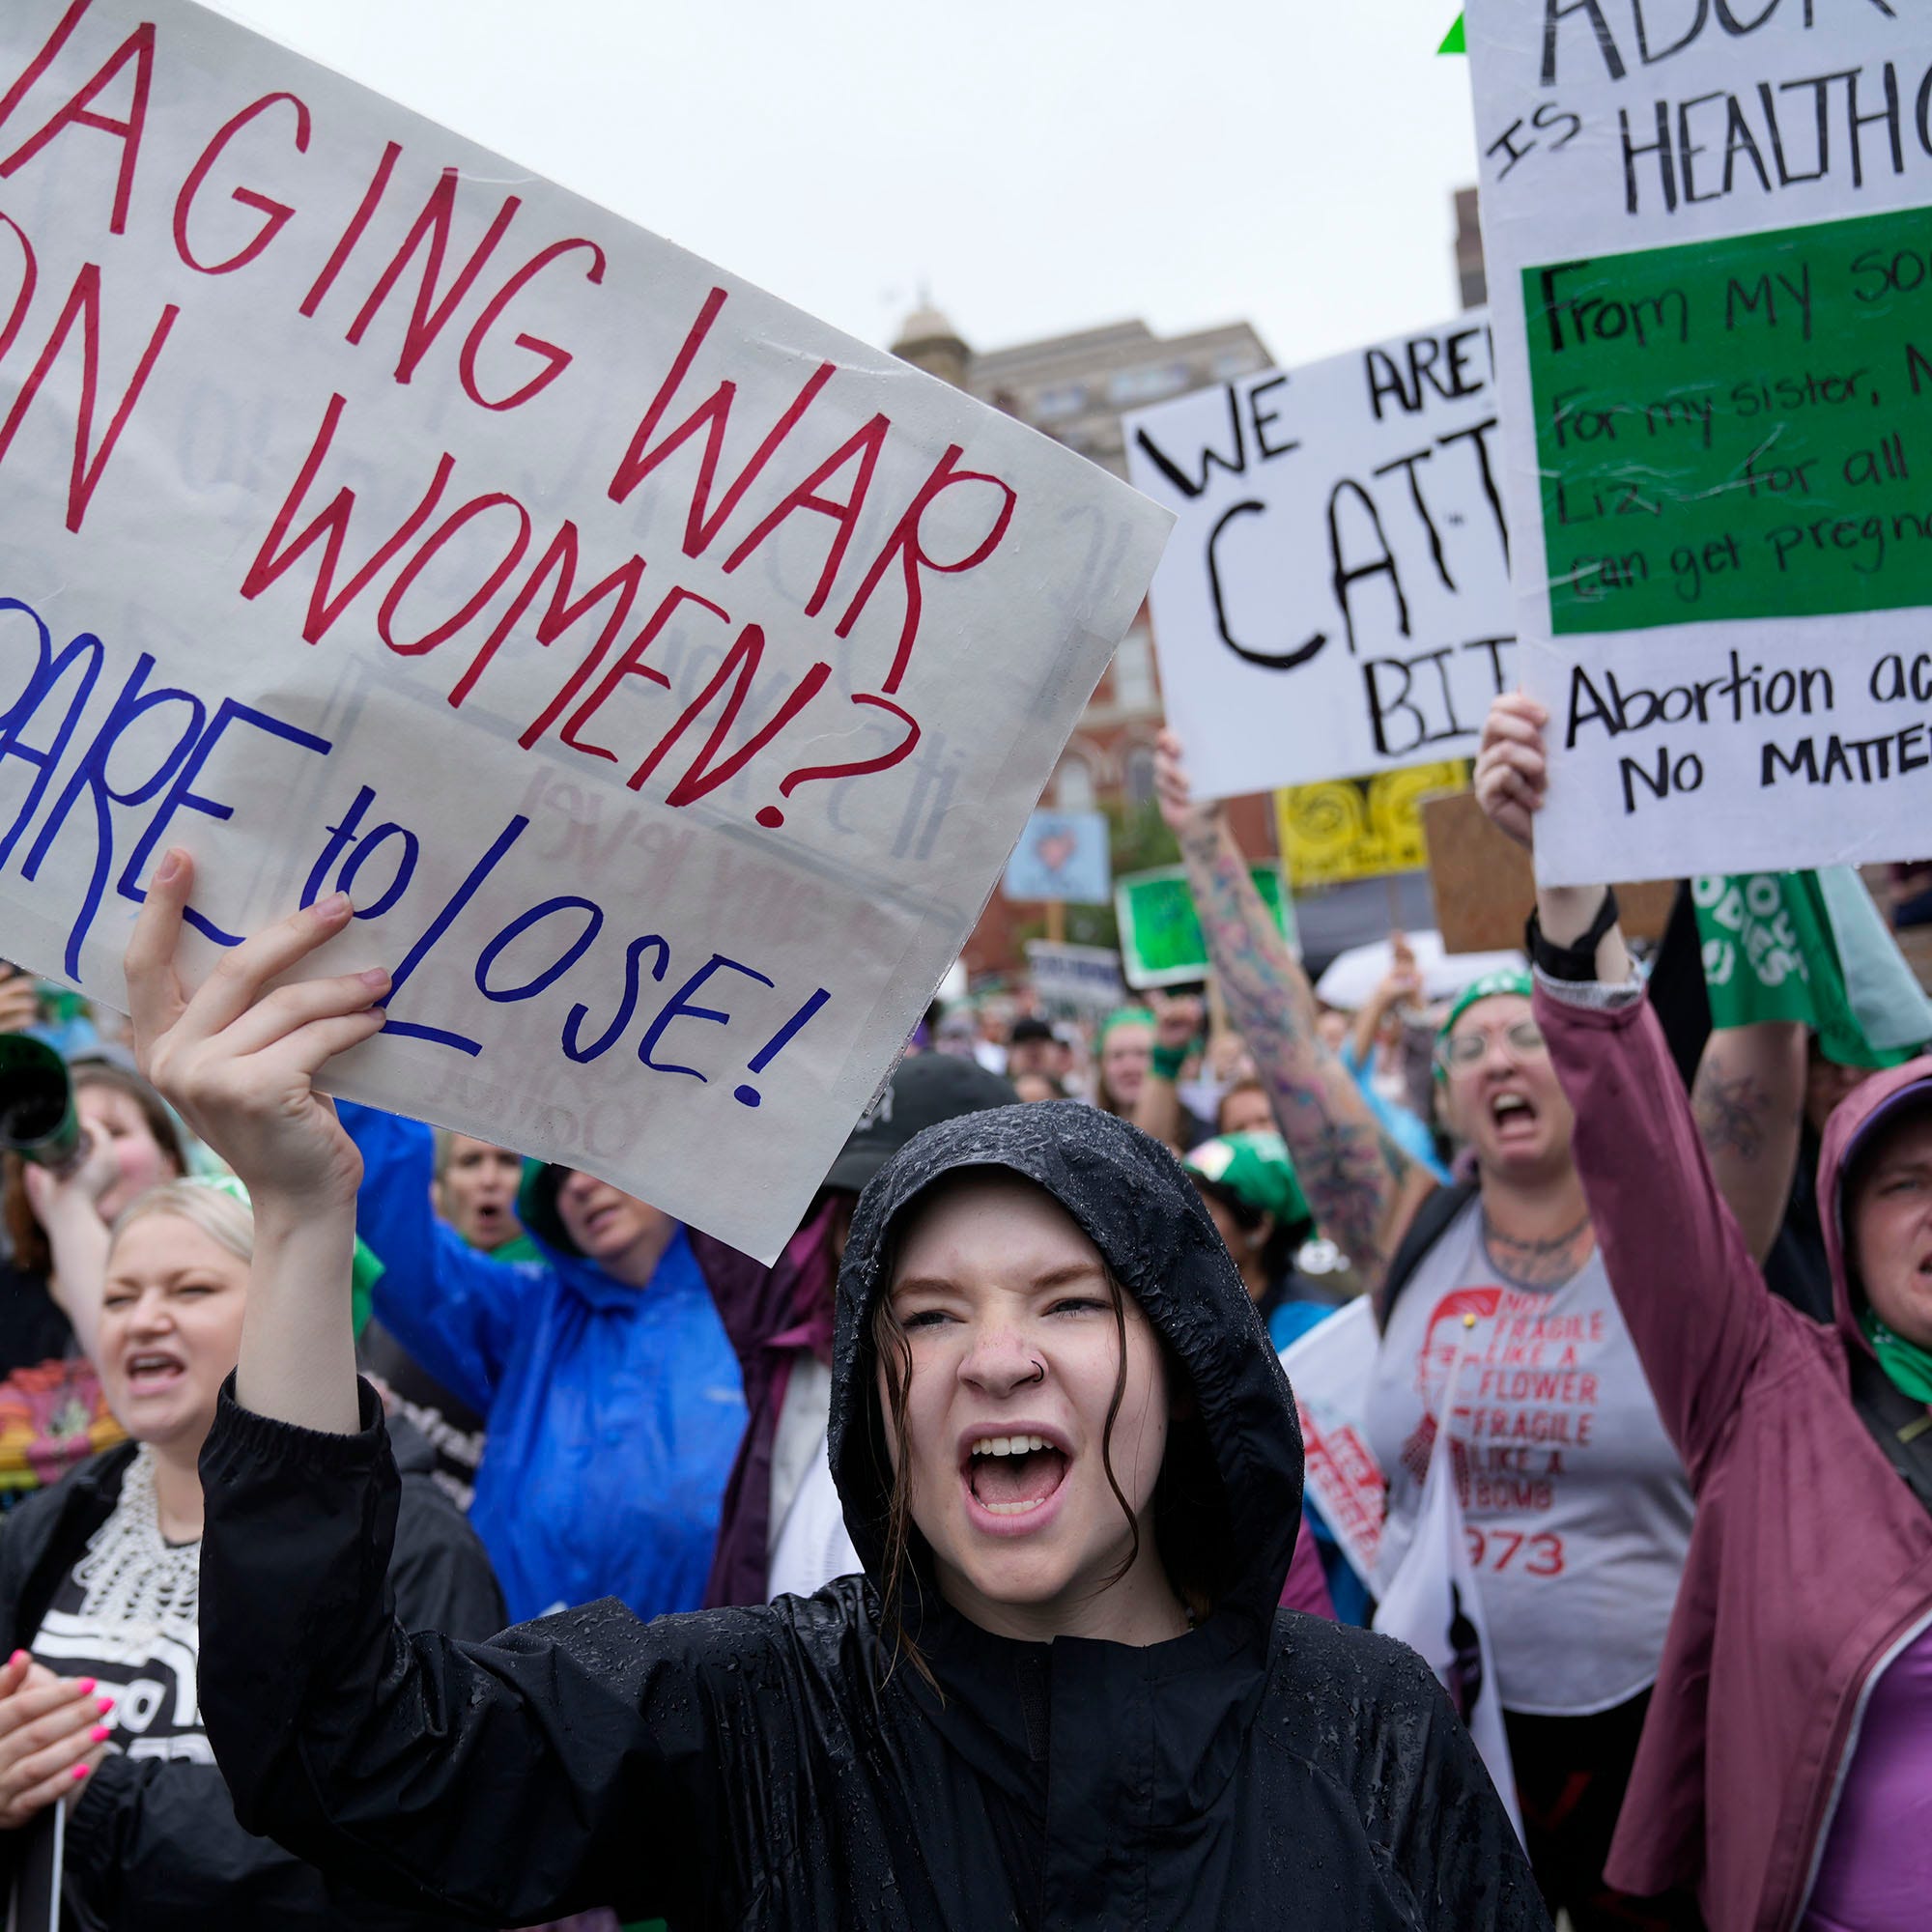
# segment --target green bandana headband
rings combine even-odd
[[[1868,1306],[1861,1312],[1860,1324],[1880,1364],[1896,1388],[1913,1399],[1932,1406],[1932,1352],[1895,1334]]]
[[[1100,1027],[1098,1038],[1103,1045],[1112,1033],[1123,1025],[1144,1026],[1151,1030],[1156,1026],[1156,1017],[1151,1010],[1142,1008],[1122,1008],[1110,1013]]]
[[[1528,998],[1533,995],[1534,983],[1529,972],[1520,967],[1504,967],[1485,974],[1472,982],[1457,997],[1437,1034],[1436,1039],[1438,1047],[1448,1038],[1459,1020],[1471,1007],[1489,998],[1507,995]],[[1447,1076],[1438,1059],[1435,1076],[1439,1079]]]
[[[384,1271],[384,1264],[357,1236],[355,1240],[352,1264],[352,1302],[354,1333],[358,1343],[372,1317],[374,1286]],[[207,1188],[225,1195],[252,1212],[252,1202],[245,1184],[232,1174],[218,1173],[189,1177],[188,1184]]]

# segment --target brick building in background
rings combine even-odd
[[[1175,337],[1159,337],[1136,320],[984,354],[974,352],[942,314],[927,306],[909,316],[891,353],[1059,440],[1123,479],[1126,473],[1122,413],[1269,368],[1272,360],[1254,329],[1243,322]],[[1153,742],[1164,721],[1148,612],[1144,605],[1077,724],[1040,802],[1066,811],[1140,806],[1153,799]],[[969,975],[1014,971],[1023,966],[1019,928],[1038,924],[1038,907],[1011,905],[996,891],[964,952]],[[1258,857],[1273,852],[1272,810],[1265,795],[1234,803],[1235,823],[1245,849]]]

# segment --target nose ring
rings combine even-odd
[[[1046,1378],[1046,1369],[1044,1363],[1039,1361],[1036,1358],[1033,1363],[1034,1371],[1033,1375],[1022,1379],[1027,1383],[1043,1383]]]

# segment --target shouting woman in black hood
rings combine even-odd
[[[258,1236],[241,1367],[204,1453],[203,1714],[243,1821],[317,1863],[410,1901],[458,1906],[500,1924],[602,1903],[693,1926],[1521,1928],[1547,1921],[1487,1775],[1429,1672],[1398,1644],[1275,1609],[1296,1530],[1302,1464],[1289,1389],[1212,1223],[1173,1158],[1124,1122],[1073,1105],[1002,1109],[928,1129],[893,1159],[862,1196],[838,1286],[832,1461],[865,1574],[769,1605],[638,1621],[614,1602],[564,1612],[478,1645],[398,1629],[384,1584],[397,1485],[377,1403],[354,1381],[347,1301],[356,1153],[309,1082],[330,1056],[379,1030],[380,975],[272,985],[348,920],[346,904],[317,906],[256,937],[189,1000],[172,968],[189,867],[169,855],[128,950],[128,986],[145,1065],[199,1130],[233,1157],[256,1199]]]

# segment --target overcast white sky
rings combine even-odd
[[[864,338],[887,344],[924,285],[971,344],[981,350],[1138,316],[1164,333],[1248,318],[1280,362],[1294,363],[1439,320],[1456,310],[1450,191],[1476,176],[1465,61],[1435,56],[1458,0],[217,0],[222,9]]]

